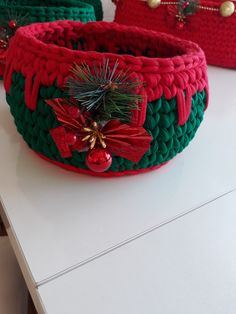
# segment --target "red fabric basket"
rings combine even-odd
[[[193,41],[199,44],[204,51],[206,55],[208,63],[214,65],[231,68],[236,68],[236,10],[230,16],[224,17],[220,12],[220,8],[223,2],[216,0],[211,1],[207,0],[202,1],[198,5],[197,9],[195,13],[187,16],[183,23],[181,23],[176,15],[178,15],[177,2],[162,2],[155,8],[151,8],[146,0],[120,0],[115,2],[117,6],[115,18],[115,21],[122,24],[130,25],[134,25],[145,28],[163,32],[170,33],[176,36]],[[236,7],[236,2],[231,2],[231,11],[234,3]]]

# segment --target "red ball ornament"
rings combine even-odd
[[[10,20],[8,24],[11,29],[15,29],[17,25],[17,22],[14,20]]]
[[[70,145],[74,145],[75,144],[77,140],[77,136],[72,133],[68,133],[66,136],[66,140],[69,146]]]
[[[191,4],[187,1],[188,2],[183,3],[182,8],[184,10]]]
[[[109,169],[112,163],[112,157],[110,153],[105,149],[101,148],[95,148],[91,150],[90,150],[87,155],[86,158],[86,164],[88,168],[94,172],[98,172],[99,173],[104,172]]]
[[[184,27],[185,23],[181,21],[179,21],[176,23],[176,27],[178,30],[182,30]]]

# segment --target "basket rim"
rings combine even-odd
[[[34,51],[35,55],[41,56],[47,54],[47,57],[51,57],[55,60],[61,61],[62,57],[66,55],[66,59],[80,59],[85,56],[97,59],[102,59],[105,57],[112,59],[118,59],[128,58],[130,62],[135,63],[139,60],[146,62],[149,60],[157,66],[167,66],[168,63],[181,64],[188,64],[188,68],[198,66],[204,62],[205,62],[205,55],[203,51],[196,43],[167,34],[148,30],[134,26],[121,25],[114,22],[89,22],[85,24],[78,21],[61,20],[57,21],[44,23],[36,23],[19,28],[15,37],[18,41],[24,40],[24,46],[27,40],[29,50]],[[169,42],[177,48],[182,49],[185,53],[171,57],[158,57],[136,56],[125,54],[122,55],[110,52],[98,52],[93,50],[83,51],[77,51],[64,47],[58,46],[54,44],[48,44],[36,38],[36,34],[58,29],[72,27],[76,27],[76,31],[81,31],[81,30],[90,32],[99,31],[114,31],[119,32],[122,34],[126,32],[132,33],[132,32],[151,40],[158,39],[161,41]]]

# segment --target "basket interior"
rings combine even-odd
[[[50,28],[50,31],[40,31],[36,34],[36,38],[42,42],[48,44],[52,44],[60,47],[64,47],[75,50],[88,51],[93,51],[105,53],[126,54],[134,56],[144,56],[154,58],[170,58],[186,54],[189,50],[190,46],[186,45],[186,41],[183,45],[181,40],[176,39],[172,37],[171,38],[163,34],[159,34],[151,32],[137,32],[137,29],[129,29],[128,33],[126,29],[120,28],[104,29],[93,27],[88,27],[74,24],[74,27],[57,28],[59,27]]]

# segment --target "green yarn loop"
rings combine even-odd
[[[93,6],[94,8],[95,13],[96,17],[97,22],[98,21],[103,20],[103,13],[102,2],[99,0],[80,0],[80,1],[88,4]]]
[[[152,135],[153,139],[150,149],[143,157],[139,163],[137,164],[118,156],[113,156],[113,162],[110,171],[117,172],[127,170],[135,170],[157,166],[171,159],[185,148],[193,138],[203,118],[206,101],[206,93],[204,91],[195,93],[192,99],[192,108],[190,116],[187,122],[182,126],[178,126],[178,114],[177,110],[176,99],[167,100],[163,97],[155,101],[148,103],[147,109],[146,120],[144,126],[147,131]],[[33,112],[26,107],[24,99],[25,80],[21,73],[14,73],[13,75],[10,93],[7,97],[8,102],[17,127],[17,129],[29,146],[31,148],[37,152],[53,160],[77,167],[86,169],[85,160],[86,153],[73,152],[72,158],[63,159],[60,154],[50,135],[49,130],[59,125],[59,124],[51,108],[45,103],[45,99],[50,99],[64,96],[62,91],[54,85],[50,87],[40,87],[37,109]]]

